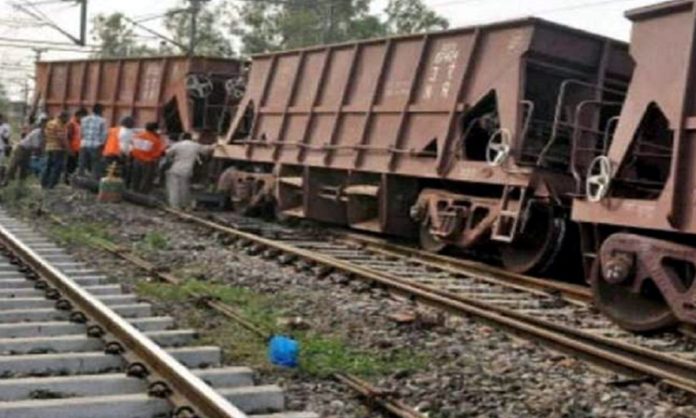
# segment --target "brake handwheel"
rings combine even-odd
[[[243,77],[232,78],[227,80],[225,84],[226,91],[228,95],[236,99],[240,99],[244,96],[245,92],[245,81]]]
[[[506,161],[510,154],[511,150],[511,135],[509,130],[502,128],[493,133],[489,140],[486,151],[486,161],[491,166],[500,166]]]
[[[606,156],[597,156],[592,162],[589,167],[586,182],[586,192],[587,198],[590,202],[597,203],[604,199],[608,193],[611,184],[612,176],[612,164],[610,159]]]
[[[192,97],[200,99],[205,99],[212,93],[213,89],[213,83],[211,79],[207,76],[202,74],[189,74],[186,79],[186,86],[187,90]]]

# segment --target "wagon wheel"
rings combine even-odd
[[[677,324],[677,319],[657,288],[650,278],[633,270],[630,277],[619,284],[610,283],[604,276],[598,259],[593,263],[590,280],[595,304],[600,311],[624,329],[634,332],[651,332],[671,327]]]
[[[233,213],[242,216],[248,216],[252,214],[254,208],[251,204],[251,200],[247,197],[240,197],[232,196],[231,199],[232,206],[231,208]]]
[[[422,222],[419,229],[419,240],[421,248],[427,252],[436,253],[442,252],[447,246],[447,244],[434,235],[432,233],[430,229],[430,220]]]
[[[491,166],[500,166],[506,161],[511,151],[511,134],[509,130],[503,128],[498,130],[490,137],[486,151],[486,161]]]
[[[233,212],[239,215],[249,215],[254,211],[253,198],[253,183],[241,176],[235,178],[235,180],[232,185],[230,197]]]
[[[567,225],[565,220],[556,216],[552,208],[546,205],[530,205],[522,233],[510,244],[502,245],[499,250],[502,263],[507,270],[522,274],[539,274],[547,272],[551,267],[561,250],[566,234]]]
[[[599,156],[593,160],[588,170],[586,182],[586,193],[588,201],[595,203],[599,202],[605,198],[609,190],[611,183],[612,167],[611,160],[606,156]]]
[[[213,89],[213,83],[211,79],[207,76],[202,74],[191,74],[186,77],[186,88],[190,96],[199,99],[205,99],[212,93]]]
[[[230,194],[230,198],[233,212],[239,215],[246,216],[265,216],[273,213],[273,201],[265,194],[264,183],[258,180],[251,180],[240,177],[235,182]]]

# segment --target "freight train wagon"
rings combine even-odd
[[[602,155],[596,158],[586,178],[586,192],[573,203],[573,220],[583,225],[584,256],[597,306],[606,314],[626,328],[638,331],[648,331],[665,327],[681,322],[696,324],[696,145],[696,8],[691,0],[679,0],[631,11],[627,15],[633,22],[631,54],[636,63],[635,73],[615,132]]]
[[[278,214],[329,222],[371,232],[417,237],[426,249],[436,251],[448,246],[494,249],[508,269],[518,272],[542,272],[549,269],[569,241],[573,226],[568,222],[572,197],[583,192],[586,169],[612,135],[632,75],[633,62],[624,43],[538,19],[525,19],[439,32],[373,40],[253,56],[246,92],[231,128],[215,156],[229,160],[230,167],[219,181],[239,210],[249,210],[272,201]]]
[[[159,57],[40,62],[36,64],[36,96],[34,100],[34,109],[53,115],[65,109],[73,111],[81,107],[91,108],[96,102],[102,104],[106,110],[104,114],[110,126],[116,125],[123,116],[134,116],[137,127],[143,127],[147,122],[158,121],[165,132],[171,135],[186,131],[192,132],[207,142],[213,142],[219,134],[227,131],[239,101],[244,93],[246,63],[239,60],[197,57],[170,56]]]

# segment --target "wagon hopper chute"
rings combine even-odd
[[[245,77],[245,64],[240,60],[197,57],[172,56],[152,58],[97,59],[89,60],[40,62],[36,64],[36,96],[34,100],[34,112],[45,112],[51,116],[65,109],[74,111],[81,107],[89,108],[98,102],[104,106],[104,114],[110,126],[115,126],[124,116],[134,116],[137,127],[142,127],[148,122],[157,120],[170,136],[188,130],[208,142],[214,141],[220,133],[225,133],[229,127],[238,103],[244,93]]]
[[[597,157],[584,176],[585,192],[573,204],[573,220],[583,224],[584,255],[596,302],[602,311],[628,329],[639,331],[650,331],[683,322],[696,324],[696,209],[696,104],[694,100],[696,81],[696,11],[692,1],[679,0],[631,11],[627,15],[633,22],[631,53],[636,63],[635,72],[617,128],[605,153]]]
[[[272,202],[280,215],[309,218],[391,235],[418,236],[426,249],[439,250],[448,245],[469,248],[490,244],[499,250],[503,263],[511,270],[522,272],[545,270],[561,249],[567,230],[568,208],[572,195],[581,191],[580,177],[594,157],[602,152],[604,141],[614,127],[633,68],[625,44],[537,19],[526,19],[442,32],[374,40],[254,56],[246,92],[223,147],[215,155],[228,160],[231,167],[219,181],[239,210],[245,211]]]

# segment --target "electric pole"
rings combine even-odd
[[[87,4],[88,0],[78,0],[81,8],[80,13],[80,30],[79,45],[85,46],[87,42]]]
[[[24,78],[24,83],[23,90],[24,96],[22,108],[22,120],[25,120],[28,114],[29,102],[29,82],[28,78]]]
[[[189,0],[191,4],[190,11],[190,41],[188,53],[189,56],[195,56],[195,49],[197,42],[197,22],[198,16],[202,7],[202,3],[210,0]]]
[[[42,55],[48,50],[45,48],[33,48],[33,50],[35,54],[35,62],[37,62],[41,61]]]
[[[77,38],[53,22],[48,22],[49,26],[50,26],[62,33],[68,37],[76,44],[81,46],[85,46],[87,42],[87,8],[88,0],[62,0],[68,2],[72,2],[80,6],[80,27],[79,36]]]
[[[324,32],[323,39],[322,38],[323,43],[333,43],[334,39],[335,17],[334,0],[328,0],[327,18]]]

